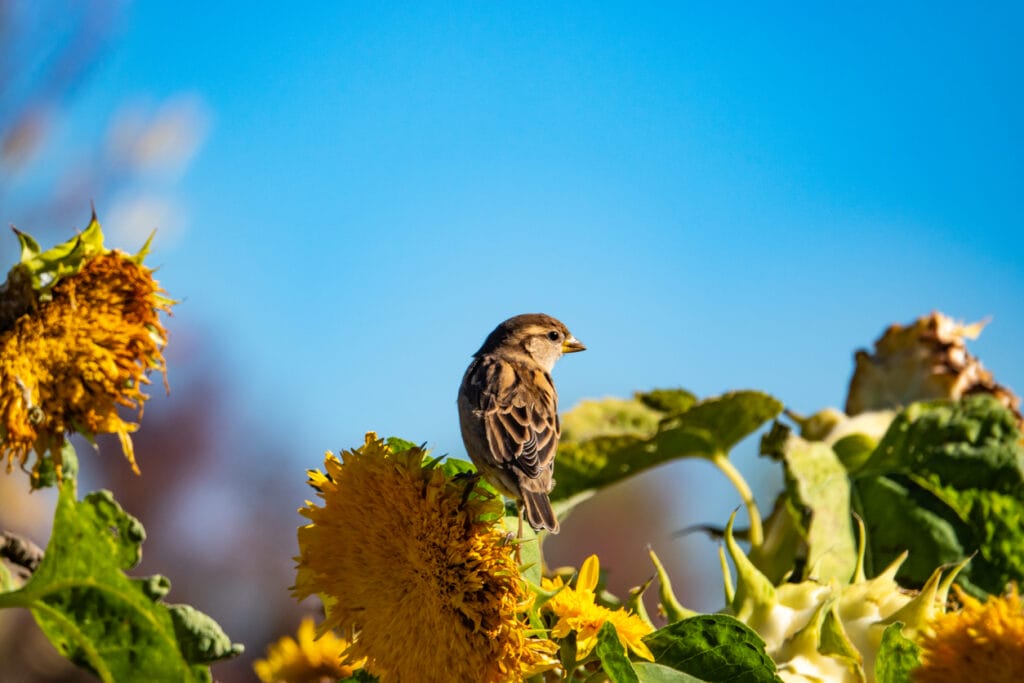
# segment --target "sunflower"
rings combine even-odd
[[[623,608],[612,610],[596,603],[595,591],[599,576],[599,561],[596,555],[590,555],[581,566],[575,587],[564,586],[561,578],[543,579],[543,589],[558,592],[543,605],[558,618],[551,632],[554,638],[564,638],[575,631],[578,660],[585,659],[595,647],[600,629],[607,622],[611,622],[615,628],[621,644],[642,658],[653,661],[654,657],[642,639],[655,630],[637,615],[631,614]]]
[[[350,678],[356,670],[362,667],[363,661],[352,661],[346,654],[349,642],[339,637],[332,631],[327,631],[317,640],[313,619],[308,617],[303,619],[294,638],[286,636],[269,646],[266,659],[257,660],[254,664],[254,670],[262,683],[311,683],[332,682]]]
[[[33,240],[20,232],[23,256],[0,291],[0,397],[0,459],[26,467],[30,451],[38,454],[33,470],[37,475],[42,460],[51,456],[58,467],[66,433],[79,432],[90,438],[99,433],[117,433],[128,461],[137,473],[130,435],[137,427],[117,413],[119,405],[136,411],[140,417],[147,396],[141,391],[150,370],[166,372],[162,351],[167,338],[158,313],[168,311],[172,302],[163,295],[150,270],[141,263],[145,250],[135,257],[103,249],[101,228],[94,218],[89,228],[74,240],[42,253]]]
[[[298,529],[299,556],[294,594],[300,599],[319,593],[327,611],[321,632],[333,628],[355,635],[349,656],[367,659],[367,669],[384,681],[512,681],[546,667],[553,643],[528,637],[528,626],[521,614],[530,601],[513,556],[513,547],[500,525],[501,502],[478,491],[474,481],[449,476],[435,461],[424,462],[425,451],[415,447],[394,451],[370,432],[361,448],[343,452],[340,459],[328,452],[324,472],[310,471],[310,482],[324,503],[322,507],[309,502],[299,511],[310,523]]]
[[[982,681],[994,683],[1016,683],[1024,680],[1024,608],[1016,586],[1012,586],[1005,596],[989,596],[984,603],[967,594],[955,585],[956,594],[962,609],[935,615],[920,639],[922,665],[911,673],[913,681],[920,683],[940,683],[950,681]]]

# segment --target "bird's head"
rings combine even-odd
[[[556,361],[565,353],[571,353],[586,350],[585,346],[573,336],[565,325],[558,320],[545,314],[523,314],[511,318],[498,325],[485,341],[476,356],[492,353],[506,354],[513,357],[525,355],[534,361],[547,372],[551,371]]]

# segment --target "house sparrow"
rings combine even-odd
[[[462,436],[468,453],[481,474],[502,493],[521,502],[520,512],[535,530],[546,529],[556,534],[560,528],[547,496],[554,484],[552,476],[560,429],[557,407],[557,394],[550,373],[556,361],[565,353],[583,351],[586,347],[573,336],[563,323],[545,314],[524,314],[509,319],[498,325],[475,354],[464,376],[458,395],[458,406]]]

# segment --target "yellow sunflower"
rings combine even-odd
[[[138,472],[129,435],[137,426],[119,417],[117,407],[123,406],[141,413],[147,396],[141,391],[150,370],[166,372],[162,352],[167,336],[158,314],[169,311],[171,301],[164,296],[150,269],[140,264],[145,251],[135,257],[102,248],[102,233],[94,217],[89,229],[72,241],[42,253],[31,239],[21,233],[23,256],[0,291],[0,431],[0,459],[6,459],[9,471],[15,460],[25,468],[31,450],[37,454],[36,473],[42,458],[52,456],[59,469],[61,448],[68,432],[79,432],[89,437],[101,433],[117,434],[132,468]]]
[[[547,591],[559,591],[544,604],[544,608],[550,610],[558,619],[551,632],[554,638],[566,638],[572,631],[576,633],[577,656],[579,660],[585,659],[596,645],[599,632],[604,623],[611,622],[615,628],[622,645],[644,659],[653,661],[654,657],[642,639],[655,629],[638,616],[629,613],[623,608],[612,610],[596,603],[595,591],[599,577],[599,562],[596,555],[590,555],[580,568],[575,587],[564,586],[561,578],[544,579],[542,587]]]
[[[520,614],[530,600],[513,557],[513,548],[499,524],[502,502],[466,489],[474,482],[450,477],[440,467],[424,462],[424,451],[415,447],[396,452],[370,432],[361,448],[343,452],[340,460],[329,452],[325,459],[325,472],[310,471],[310,483],[323,501],[322,507],[309,502],[299,511],[310,523],[298,529],[299,555],[295,595],[300,599],[319,593],[325,604],[326,618],[320,628],[356,633],[350,656],[367,659],[367,669],[384,681],[514,681],[548,666],[552,642],[528,638],[528,625]]]
[[[912,679],[918,683],[943,683],[953,681],[973,681],[991,683],[1018,683],[1024,680],[1024,608],[1016,586],[1012,586],[1005,596],[989,596],[984,603],[967,594],[955,585],[956,595],[963,608],[935,615],[920,639],[922,665],[912,672]]]
[[[345,652],[351,643],[339,637],[332,631],[328,631],[317,639],[313,619],[309,617],[303,619],[297,631],[296,638],[287,635],[269,646],[266,659],[257,660],[254,664],[254,670],[263,683],[329,683],[350,678],[356,670],[362,668],[363,662],[351,660]]]

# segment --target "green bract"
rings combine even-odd
[[[894,669],[904,670],[902,663],[915,647],[899,638],[913,636],[945,602],[948,591],[963,563],[944,573],[942,568],[934,570],[921,592],[913,598],[900,589],[894,578],[906,557],[906,552],[875,578],[865,579],[863,565],[863,529],[859,555],[851,574],[846,581],[833,577],[827,581],[807,580],[775,586],[753,564],[734,540],[731,519],[725,530],[726,549],[736,569],[736,587],[730,597],[728,610],[764,638],[766,651],[775,660],[781,679],[790,683],[858,683],[889,679]],[[887,630],[895,623],[901,624],[898,632],[888,632],[885,650],[879,654]],[[876,678],[876,669],[885,672],[886,679]],[[733,582],[727,572],[724,579],[728,587]]]

